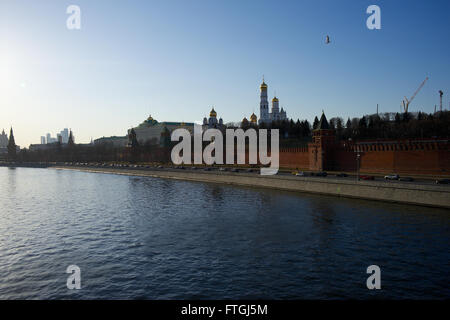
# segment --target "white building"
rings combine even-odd
[[[263,81],[260,87],[261,92],[260,97],[260,116],[259,123],[271,123],[272,121],[276,121],[287,120],[286,112],[283,108],[279,109],[279,101],[277,97],[272,98],[272,108],[270,113],[269,110],[269,106],[267,90],[268,88],[267,84],[265,83],[263,78]]]
[[[152,145],[160,144],[164,141],[166,133],[169,133],[169,141],[170,139],[170,135],[173,130],[180,128],[186,129],[192,133],[194,127],[194,123],[176,122],[159,122],[155,119],[150,116],[145,120],[137,127],[133,128],[138,142],[142,146],[147,144]],[[130,135],[131,129],[127,132],[127,137]]]
[[[212,109],[210,112],[210,117],[208,118],[204,117],[203,122],[202,129],[204,130],[212,128],[221,130],[225,128],[222,118],[217,119],[217,114],[213,106]]]

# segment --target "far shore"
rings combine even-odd
[[[324,178],[318,177],[301,177],[289,174],[285,172],[272,176],[261,176],[258,170],[241,170],[237,172],[198,168],[194,170],[188,167],[178,168],[165,167],[161,168],[147,166],[126,167],[122,168],[91,166],[50,166],[51,169],[66,170],[74,170],[86,172],[124,175],[133,176],[141,176],[192,181],[235,185],[276,189],[297,192],[302,192],[361,199],[399,203],[433,207],[450,208],[450,186],[443,185],[395,182],[391,183],[383,181],[369,181],[331,177]]]

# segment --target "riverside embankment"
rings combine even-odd
[[[336,178],[303,177],[283,175],[262,176],[257,173],[187,170],[147,168],[143,169],[117,168],[75,167],[58,166],[51,169],[77,170],[86,172],[103,173],[137,176],[144,176],[212,183],[228,184],[235,185],[276,189],[297,192],[304,192],[336,196],[371,200],[392,202],[446,208],[450,208],[450,190],[449,186],[402,183],[387,183],[383,181],[357,181],[343,180]]]

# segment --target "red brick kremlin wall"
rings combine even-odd
[[[388,143],[384,142],[376,143],[359,144],[356,148],[361,151],[361,172],[366,172],[383,173],[388,172],[414,174],[433,174],[450,175],[450,142],[447,140],[414,140],[412,141],[395,141]]]
[[[285,168],[289,168],[303,170],[309,170],[310,166],[309,165],[309,156],[308,147],[298,148],[280,149],[280,167]]]
[[[417,174],[450,175],[450,140],[440,140],[418,140],[392,141],[369,141],[354,143],[349,142],[317,144],[311,143],[308,148],[286,149],[280,149],[280,167],[292,169],[307,170],[356,171],[356,155],[358,150],[361,156],[360,165],[360,173],[380,173]],[[321,157],[324,159],[320,162]]]

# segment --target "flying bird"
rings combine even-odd
[[[329,34],[328,36],[327,34],[325,43],[328,44],[331,42],[330,39]]]

